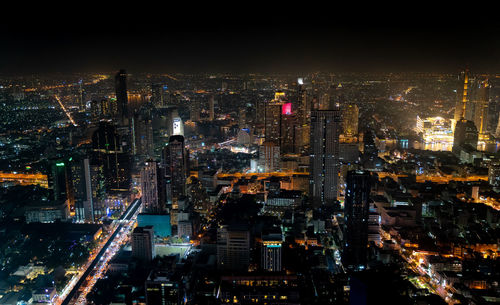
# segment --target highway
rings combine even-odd
[[[115,229],[99,252],[85,270],[67,295],[62,294],[63,299],[60,304],[65,305],[69,304],[73,300],[75,296],[79,296],[78,301],[80,301],[79,291],[81,291],[82,284],[87,284],[91,283],[91,287],[95,283],[96,278],[98,278],[106,268],[109,261],[117,250],[116,245],[122,243],[116,243],[116,237],[119,236],[119,239],[122,240],[129,236],[126,234],[120,234],[126,226],[129,230],[131,226],[130,221],[135,217],[142,202],[141,199],[136,199],[128,208],[118,220],[114,221],[113,225],[116,227]],[[87,292],[92,288],[90,287],[84,287],[84,292],[89,293]],[[100,272],[94,272],[94,273],[89,280],[89,275],[95,270]],[[111,245],[113,245],[113,251],[109,251]],[[72,284],[73,280],[69,282]],[[59,305],[59,302],[55,303]]]

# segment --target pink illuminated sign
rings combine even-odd
[[[291,115],[292,113],[292,103],[285,103],[284,105],[283,103],[282,110],[282,114],[287,115]]]

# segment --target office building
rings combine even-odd
[[[462,147],[466,145],[470,145],[473,149],[477,149],[478,139],[478,132],[476,127],[473,121],[468,120],[461,118],[456,124],[454,132],[454,140],[452,150],[454,153],[458,153]]]
[[[283,238],[280,228],[274,231],[276,232],[263,233],[261,239],[261,268],[266,271],[273,272],[278,272],[282,270],[282,246]]]
[[[240,270],[244,271],[248,268],[250,260],[250,234],[248,228],[242,225],[223,225],[217,229],[217,257],[218,269],[225,270]]]
[[[310,198],[317,204],[326,204],[334,202],[337,198],[339,175],[339,137],[341,130],[341,112],[338,109],[334,110],[317,110],[311,112],[311,127],[310,168]]]
[[[347,173],[344,209],[344,217],[345,225],[343,237],[344,241],[342,253],[342,260],[344,267],[350,270],[363,270],[366,266],[367,258],[368,236],[369,210],[371,183],[371,179],[370,172],[364,171],[352,170]]]
[[[141,189],[143,206],[143,210],[145,213],[156,214],[162,214],[166,212],[166,200],[165,179],[165,175],[163,170],[157,162],[150,160],[146,162],[141,170],[140,175]]]
[[[476,98],[474,102],[474,123],[476,127],[479,134],[486,134],[488,127],[487,125],[488,121],[488,117],[489,95],[490,86],[488,80],[484,80],[479,82],[477,90]]]
[[[127,74],[125,70],[120,70],[115,76],[115,89],[118,108],[118,122],[120,126],[128,126],[129,122],[128,123],[129,116],[128,105],[127,82]]]
[[[133,257],[145,262],[150,262],[155,257],[154,238],[154,231],[153,226],[147,226],[143,227],[136,227],[133,231],[131,237],[132,255]]]
[[[86,158],[76,159],[71,165],[71,170],[72,184],[74,192],[74,204],[75,220],[78,222],[95,222],[105,215],[105,208],[104,204],[105,194],[105,189],[103,171],[103,167],[98,165],[94,165],[90,163],[90,159],[85,157]]]
[[[101,121],[98,128],[92,135],[92,157],[91,162],[92,164],[102,166],[104,174],[106,191],[111,192],[128,191],[130,186],[131,178],[130,171],[131,161],[129,156],[123,146],[120,135],[119,135],[115,126],[109,122]]]
[[[167,188],[168,186],[167,192],[171,197],[167,198],[170,202],[177,201],[179,197],[185,195],[185,187],[188,168],[187,157],[187,153],[185,149],[184,137],[180,135],[174,135],[169,138],[168,145],[164,147],[162,154],[162,161],[165,168]]]
[[[264,142],[259,148],[259,163],[258,168],[259,172],[275,172],[280,170],[280,147],[276,143],[272,142]]]
[[[177,305],[184,303],[181,303],[182,298],[181,297],[179,281],[174,279],[175,276],[170,272],[165,271],[153,270],[149,275],[145,283],[146,299],[146,305]]]

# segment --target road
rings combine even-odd
[[[67,294],[63,293],[55,303],[63,305],[74,304],[74,300],[75,296],[78,296],[76,304],[81,303],[82,295],[85,296],[91,289],[96,280],[102,276],[107,268],[108,263],[124,242],[128,239],[130,230],[133,229],[135,220],[141,204],[141,199],[136,199],[119,219],[114,221],[112,225],[115,229],[93,260],[87,264],[80,274],[81,276],[75,276],[70,282],[71,289],[66,289],[62,291],[70,290]]]

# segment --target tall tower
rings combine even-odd
[[[140,173],[141,183],[141,187],[142,199],[145,209],[145,213],[158,214],[163,214],[166,210],[165,190],[163,186],[164,184],[164,176],[160,167],[156,162],[152,161],[147,161],[142,169]]]
[[[265,124],[265,142],[272,142],[279,145],[281,141],[281,115],[283,102],[274,100],[265,104],[265,112],[264,116]]]
[[[454,140],[452,150],[454,153],[458,153],[461,147],[465,145],[469,145],[476,149],[478,142],[478,132],[476,127],[473,122],[462,118],[462,119],[457,122],[455,127],[454,134]]]
[[[217,255],[218,269],[225,270],[243,270],[247,269],[250,261],[249,251],[250,253],[250,234],[248,228],[242,225],[224,225],[217,228]]]
[[[370,172],[364,171],[352,170],[347,173],[346,181],[347,183],[344,210],[345,227],[344,232],[344,244],[342,254],[342,259],[344,267],[351,270],[361,270],[366,267],[367,257],[368,235],[369,205],[369,201],[371,186],[371,179]]]
[[[71,164],[71,173],[75,199],[75,219],[79,222],[95,222],[99,220],[99,218],[105,214],[105,209],[103,205],[105,189],[104,188],[104,184],[103,167],[98,165],[92,165],[89,158],[86,157],[75,161]]]
[[[58,201],[65,202],[68,198],[68,192],[67,179],[68,175],[65,160],[55,160],[51,165],[51,174],[49,177],[49,186],[53,191],[53,200]]]
[[[214,95],[210,95],[209,102],[209,120],[212,121],[214,120],[215,116],[215,102]]]
[[[131,235],[132,257],[137,258],[143,261],[150,262],[155,257],[154,238],[154,233],[153,226],[147,226],[143,227],[136,227],[133,231]]]
[[[125,70],[120,70],[115,77],[115,85],[116,97],[118,106],[119,124],[122,126],[128,126],[128,119],[129,115],[128,110],[128,106],[127,83],[127,75]]]
[[[489,90],[490,86],[489,85],[488,80],[484,80],[479,83],[476,99],[474,103],[474,122],[479,133],[480,134],[485,134],[487,130],[488,115],[489,95]]]
[[[310,166],[310,196],[314,203],[324,204],[333,203],[337,198],[339,175],[339,137],[341,130],[341,111],[337,109],[333,110],[316,110],[311,112],[311,134],[310,139],[311,143]]]
[[[174,201],[176,201],[180,196],[185,195],[185,186],[187,175],[187,156],[184,143],[184,137],[180,135],[174,135],[169,138],[169,142],[163,151],[163,162],[165,166],[166,174],[169,178],[170,184],[170,190],[168,190],[172,197],[167,199]]]
[[[468,68],[462,72],[459,79],[462,81],[457,92],[457,98],[454,117],[455,123],[456,123],[462,118],[470,119],[468,113],[469,109],[468,108],[471,92],[471,76]]]

